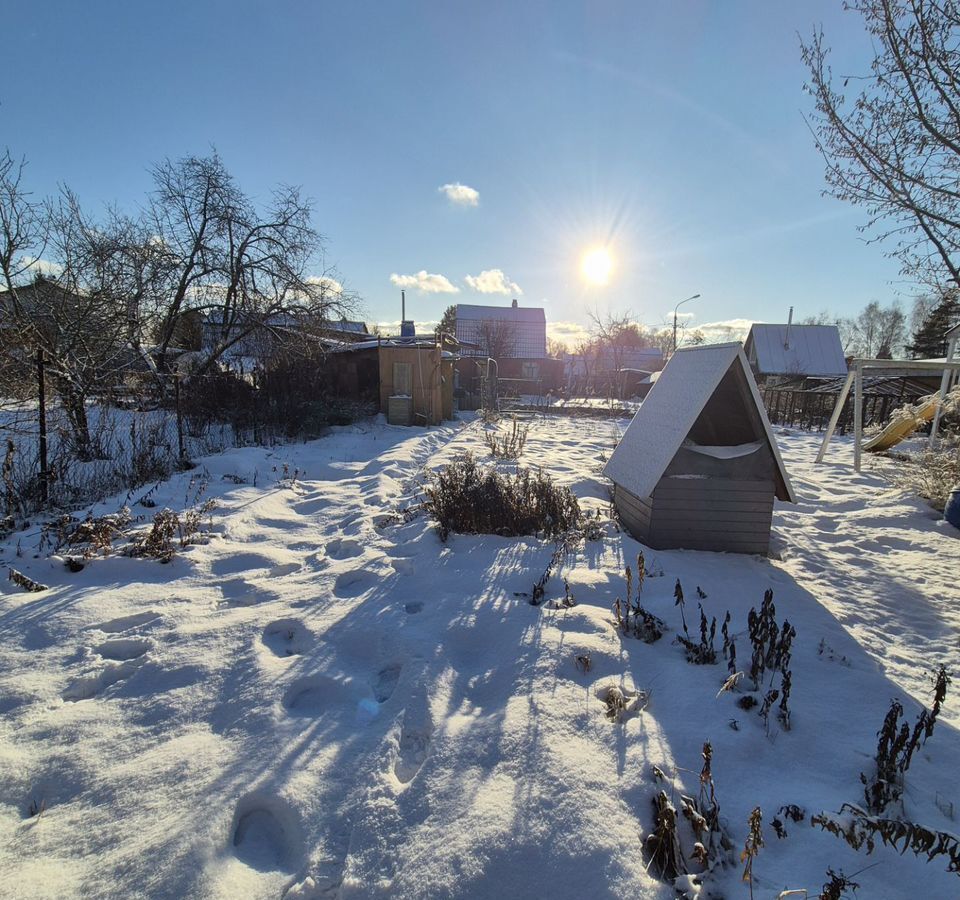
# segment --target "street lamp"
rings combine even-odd
[[[677,348],[677,323],[679,306],[685,303],[700,297],[701,295],[698,293],[678,302],[675,307],[673,321],[673,352],[675,352]]]

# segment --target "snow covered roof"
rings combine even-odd
[[[365,322],[342,319],[338,321],[330,321],[325,327],[329,330],[349,333],[364,334],[369,334]]]
[[[755,323],[751,327],[744,345],[747,357],[761,375],[794,375],[817,376],[845,375],[848,371],[838,327],[834,325],[796,325]]]
[[[543,307],[496,306],[486,305],[456,304],[456,318],[463,320],[489,320],[502,319],[510,321],[545,323],[545,313]]]
[[[778,468],[777,497],[794,502],[795,497],[757,387],[741,345],[737,342],[679,349],[660,374],[603,470],[606,476],[639,498],[649,497],[723,379],[732,368],[740,366],[748,390],[741,395],[755,407],[758,426],[754,439],[766,440]]]

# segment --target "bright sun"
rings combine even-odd
[[[608,283],[613,266],[613,261],[610,253],[605,247],[598,247],[590,250],[584,254],[581,263],[581,272],[587,281],[597,285],[604,285]]]

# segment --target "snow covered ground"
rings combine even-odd
[[[618,634],[610,610],[641,547],[607,520],[602,540],[579,545],[547,586],[548,602],[535,608],[523,597],[546,567],[554,545],[531,538],[454,535],[443,545],[423,514],[404,522],[391,514],[414,503],[424,475],[468,448],[485,458],[480,421],[422,431],[364,423],[301,446],[226,451],[163,484],[150,499],[182,510],[199,492],[218,501],[210,543],[187,548],[168,564],[116,556],[93,559],[76,575],[38,551],[35,530],[0,544],[1,559],[51,588],[29,594],[6,582],[0,606],[0,895],[16,897],[663,897],[675,894],[646,870],[640,843],[652,824],[655,792],[696,794],[702,742],[713,744],[716,790],[737,860],[754,806],[763,808],[765,845],[754,863],[754,896],[770,898],[787,887],[819,892],[828,866],[856,876],[862,898],[957,897],[960,884],[941,858],[929,863],[881,847],[870,858],[809,824],[809,814],[863,801],[859,773],[870,772],[877,732],[893,696],[903,700],[909,722],[930,698],[929,672],[939,661],[960,672],[955,576],[960,570],[960,535],[921,502],[870,473],[855,474],[842,439],[821,467],[814,466],[816,435],[777,435],[801,502],[777,507],[772,559],[681,551],[648,553],[643,601],[671,630],[653,646]],[[747,615],[772,587],[779,616],[795,625],[791,731],[735,705],[742,692],[717,694],[727,668],[690,665],[672,636],[682,627],[672,591],[680,578],[693,631],[699,585],[708,617],[731,613],[742,669],[748,662]],[[598,474],[626,422],[548,417],[535,420],[521,463],[540,465],[575,491],[588,511],[608,507],[607,483]],[[905,816],[936,830],[955,831],[960,706],[949,692],[940,724],[906,775]],[[615,724],[599,698],[611,684],[647,693],[646,709]],[[768,824],[787,803],[803,807],[808,816],[779,841]],[[713,884],[729,898],[749,895],[733,864]],[[572,609],[554,609],[565,576],[577,601]],[[576,656],[590,656],[589,673],[576,666]],[[95,512],[115,512],[120,497]],[[134,508],[148,522],[154,509]]]

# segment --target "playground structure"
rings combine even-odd
[[[949,344],[945,360],[926,360],[854,359],[838,398],[816,459],[817,464],[822,462],[852,386],[854,390],[854,469],[860,472],[862,450],[877,451],[891,447],[910,434],[924,421],[931,421],[930,444],[934,444],[938,432],[942,400],[960,376],[960,359],[955,358],[960,328],[955,326],[948,334]],[[903,375],[920,372],[932,372],[943,371],[940,391],[922,406],[917,418],[895,420],[865,446],[863,442],[863,373]]]
[[[894,416],[881,432],[863,445],[863,450],[870,452],[881,452],[891,448],[906,438],[922,425],[932,421],[941,408],[941,395],[939,391],[928,398],[924,399],[914,415],[906,416]]]

